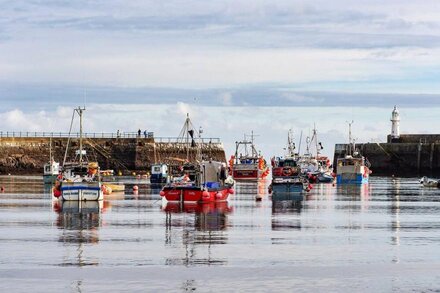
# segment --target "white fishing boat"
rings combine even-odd
[[[103,200],[104,194],[99,169],[98,163],[94,162],[88,162],[87,153],[83,148],[82,125],[82,115],[85,108],[78,107],[74,111],[71,124],[67,146],[64,157],[62,169],[62,173],[56,182],[54,190],[54,196],[59,197],[61,196],[63,200],[70,201],[92,201]],[[70,135],[72,128],[75,113],[79,114],[80,124],[80,128],[79,149],[75,153],[75,159],[70,162],[66,162],[70,141]]]
[[[43,170],[43,182],[46,184],[53,184],[56,180],[60,170],[60,165],[59,163],[54,161],[50,161],[50,162],[44,165]]]
[[[43,180],[44,184],[53,184],[56,180],[60,170],[60,164],[54,160],[53,156],[52,155],[52,140],[50,137],[49,157],[49,162],[44,165],[43,168]]]
[[[333,171],[331,165],[330,159],[326,156],[322,155],[321,152],[323,149],[322,143],[318,139],[318,135],[316,127],[314,127],[312,136],[306,138],[306,152],[302,155],[298,157],[297,162],[302,174],[308,177],[309,181],[312,183],[330,183],[334,181]]]
[[[168,170],[168,165],[163,163],[157,163],[159,164],[154,164],[151,166],[151,170],[150,183],[153,184],[160,184],[169,183],[170,181],[170,176]]]
[[[420,183],[425,187],[434,187],[439,188],[440,186],[440,181],[439,179],[429,178],[425,176],[420,179]]]

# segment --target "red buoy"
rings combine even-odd
[[[210,197],[210,196],[209,192],[205,190],[206,191],[203,191],[202,195],[203,199],[209,199]]]
[[[61,191],[59,189],[55,188],[54,187],[53,192],[54,197],[59,198],[61,195]]]

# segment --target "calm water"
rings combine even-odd
[[[50,190],[37,178],[15,177],[2,177],[0,183],[6,189],[0,196],[0,287],[2,292],[17,291],[35,292],[144,291],[157,291],[161,290],[206,292],[211,291],[346,291],[421,291],[440,290],[440,191],[436,189],[422,189],[416,179],[404,179],[372,178],[370,184],[362,187],[348,186],[317,185],[303,200],[273,202],[265,193],[267,189],[264,183],[240,184],[228,203],[217,205],[189,205],[182,207],[161,202],[159,194],[160,188],[152,188],[139,182],[139,194],[115,194],[101,204],[90,202],[80,207],[75,203],[60,203],[51,199]],[[263,197],[261,202],[254,201],[257,194]],[[127,192],[137,180],[132,180],[127,187]]]

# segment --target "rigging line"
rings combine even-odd
[[[67,155],[70,142],[72,127],[73,127],[73,123],[75,112],[75,110],[73,110],[73,112],[70,126],[68,138],[67,144],[64,156],[63,162],[63,166],[64,166],[67,158]]]

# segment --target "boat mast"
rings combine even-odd
[[[79,152],[80,150],[79,158],[79,162],[82,163],[83,159],[83,122],[82,118],[83,112],[85,109],[85,107],[81,108],[80,105],[76,110],[80,118],[80,145]]]
[[[199,128],[198,138],[199,144],[197,150],[197,161],[198,159],[201,164],[203,158],[202,157],[202,139],[201,135],[203,132],[203,130],[201,126]]]
[[[318,157],[319,156],[318,143],[317,135],[316,124],[314,123],[313,137],[315,141],[316,153],[316,157]]]
[[[354,151],[354,142],[352,138],[352,132],[351,128],[353,123],[354,123],[353,119],[351,122],[347,122],[349,126],[349,155],[352,155]]]
[[[68,151],[70,145],[71,133],[73,125],[73,122],[75,114],[76,109],[74,109],[72,115],[70,127],[69,132],[67,144],[63,160],[63,168],[66,162]]]
[[[189,113],[187,113],[187,116],[185,124],[186,132],[186,141],[187,151],[187,155],[186,160],[189,161]]]
[[[52,157],[52,137],[50,137],[50,147],[49,152],[50,150],[50,156],[49,160],[50,164],[52,164],[52,160],[53,162]]]
[[[298,155],[300,156],[301,155],[300,150],[301,150],[302,138],[303,131],[301,129],[299,144]]]
[[[293,136],[292,129],[289,129],[288,133],[288,137],[287,144],[288,144],[287,148],[288,152],[288,156],[293,157],[295,156],[294,152],[295,148],[293,141]]]

